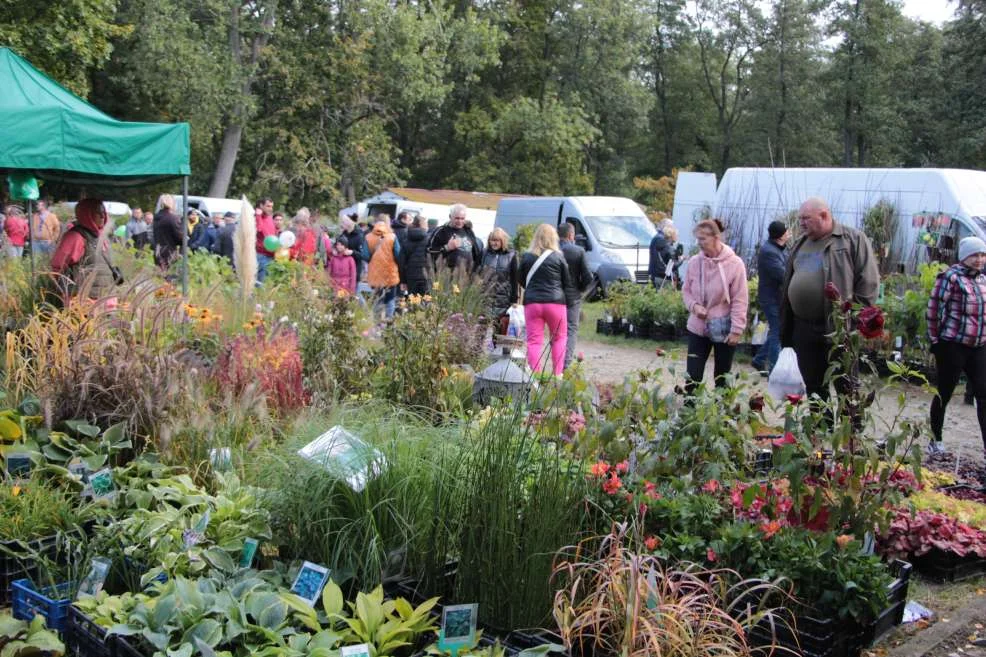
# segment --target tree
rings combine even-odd
[[[736,128],[743,121],[746,102],[750,94],[749,81],[753,57],[763,41],[763,18],[758,8],[749,0],[697,0],[693,19],[705,87],[716,111],[718,134],[717,164],[720,174],[730,166]]]
[[[1,0],[0,5],[0,45],[10,47],[52,78],[83,98],[89,97],[89,74],[105,63],[111,54],[113,40],[125,36],[131,29],[128,25],[114,23],[118,3],[114,0],[61,0],[57,2],[39,2],[27,0]]]

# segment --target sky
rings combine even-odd
[[[944,0],[903,0],[903,13],[909,17],[926,21],[939,25],[952,18],[956,8],[957,3]]]

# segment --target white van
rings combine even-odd
[[[216,214],[222,217],[225,213],[230,212],[238,218],[241,212],[242,206],[242,200],[199,196],[190,196],[188,197],[189,207],[198,210],[204,217],[208,218]],[[176,212],[180,216],[184,215],[183,202],[183,198],[181,194],[173,194],[176,204]],[[161,209],[159,200],[155,208],[155,212]]]
[[[557,226],[565,222],[574,224],[576,243],[586,250],[588,263],[600,292],[604,294],[609,285],[616,280],[629,279],[641,283],[648,282],[649,245],[656,232],[656,228],[637,203],[628,198],[584,196],[580,197],[539,197],[502,199],[498,205],[494,226],[504,229],[510,235],[515,237],[518,226],[546,223]]]
[[[948,263],[954,262],[958,243],[963,237],[974,235],[986,240],[986,172],[960,169],[792,168],[734,168],[727,170],[717,187],[714,173],[679,173],[672,219],[687,250],[695,244],[692,231],[695,221],[706,216],[720,217],[727,226],[726,240],[747,262],[751,262],[757,249],[767,238],[767,227],[771,221],[787,219],[808,197],[817,196],[827,200],[836,221],[861,229],[866,212],[882,201],[893,205],[898,215],[897,230],[884,256],[890,259],[891,270],[912,273],[919,263],[932,259]]]

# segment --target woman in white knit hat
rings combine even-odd
[[[929,300],[927,318],[931,349],[936,361],[938,395],[933,399],[930,411],[933,438],[928,450],[934,457],[943,454],[942,432],[945,410],[960,376],[964,372],[976,399],[977,413],[986,455],[986,275],[983,271],[986,266],[986,244],[979,237],[966,237],[960,241],[957,263],[939,275]]]

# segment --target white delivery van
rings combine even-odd
[[[807,197],[817,196],[827,200],[836,221],[861,229],[866,212],[881,202],[891,203],[898,214],[897,230],[885,256],[890,258],[892,271],[913,272],[919,263],[932,259],[950,263],[954,261],[959,240],[972,234],[986,240],[986,172],[960,169],[796,168],[729,168],[716,187],[714,173],[679,173],[672,219],[687,253],[694,244],[692,228],[697,220],[709,216],[720,217],[727,226],[726,241],[748,262],[752,261],[758,248],[767,238],[767,228],[770,222],[789,218]]]
[[[373,219],[380,214],[385,214],[393,220],[400,212],[409,211],[416,215],[421,215],[428,219],[436,219],[440,227],[449,220],[451,205],[434,204],[400,199],[388,199],[367,202],[364,208],[360,208],[360,219],[364,219],[372,223]],[[488,235],[493,230],[496,212],[491,210],[467,208],[467,220],[472,222],[474,235],[485,245]]]
[[[207,218],[217,214],[222,217],[227,212],[231,212],[238,218],[240,214],[242,206],[242,200],[199,196],[190,196],[188,197],[189,207],[197,210]],[[183,214],[183,198],[181,194],[173,194],[176,204],[176,211],[181,217]],[[155,208],[155,212],[161,209],[159,200]]]
[[[648,282],[649,245],[656,232],[656,228],[640,207],[629,198],[584,196],[580,197],[539,197],[502,199],[498,205],[494,226],[504,229],[509,235],[515,236],[518,226],[546,223],[557,226],[564,222],[573,224],[575,228],[576,242],[586,250],[588,262],[599,290],[603,295],[612,282],[622,279],[634,280],[639,283]]]

